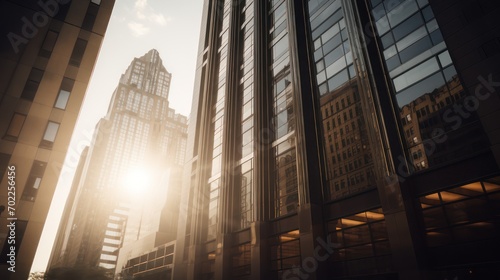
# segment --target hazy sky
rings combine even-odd
[[[188,115],[190,110],[192,95],[201,18],[202,0],[185,0],[181,1],[167,0],[116,0],[111,18],[87,92],[75,129],[65,162],[46,222],[31,271],[45,271],[65,203],[82,148],[90,143],[94,128],[99,119],[105,116],[113,92],[118,83],[120,76],[126,69],[134,57],[140,57],[153,48],[157,49],[165,67],[172,75],[169,99],[171,107],[181,114]]]

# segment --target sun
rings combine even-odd
[[[137,195],[145,193],[149,189],[152,180],[151,176],[152,176],[151,172],[146,169],[142,168],[133,168],[127,172],[123,178],[123,185],[127,192],[133,195]]]

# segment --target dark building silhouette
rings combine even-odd
[[[496,1],[359,0],[263,1],[240,0],[205,1],[192,109],[188,133],[187,162],[184,173],[183,191],[172,279],[494,279],[499,277],[499,204],[500,186],[498,120],[500,113],[499,26],[497,22],[500,6]]]
[[[39,242],[42,231],[69,145],[71,137],[112,11],[115,1],[88,0],[84,1],[39,1],[33,0],[19,1],[1,0],[0,5],[0,188],[0,206],[13,207],[15,211],[2,213],[0,217],[0,279],[27,279]],[[11,246],[14,246],[15,264],[9,264],[11,251]],[[15,236],[15,245],[7,240],[12,231]],[[8,188],[15,182],[15,197]],[[15,176],[7,170],[10,165],[15,167]],[[6,224],[15,223],[15,230],[10,231]],[[8,267],[14,267],[15,272],[8,271]]]

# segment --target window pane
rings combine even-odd
[[[390,23],[392,27],[394,27],[404,20],[409,16],[418,10],[418,8],[417,4],[413,1],[406,1],[401,4],[393,10],[392,11],[388,13],[388,18]]]
[[[393,79],[394,85],[397,92],[420,80],[425,77],[439,70],[439,67],[435,56],[427,61],[421,64],[409,71],[402,75],[397,77],[398,78]]]
[[[393,30],[394,37],[396,41],[398,41],[413,31],[417,28],[424,24],[424,22],[420,13],[416,13],[416,14],[412,16],[399,25],[395,28]]]
[[[49,58],[51,54],[57,40],[59,33],[51,30],[49,30],[46,35],[45,39],[40,50],[39,55],[45,57]]]
[[[76,42],[70,59],[69,64],[74,66],[79,67],[81,62],[86,48],[87,42],[88,41],[78,38]]]
[[[402,91],[396,95],[397,101],[400,108],[412,102],[418,98],[426,93],[431,92],[435,89],[439,88],[445,84],[443,76],[441,72],[439,72],[425,79]]]
[[[18,137],[22,128],[23,125],[26,118],[26,116],[21,114],[15,113],[12,119],[8,129],[6,133],[6,135],[16,137]]]
[[[407,36],[403,38],[396,43],[397,46],[399,51],[401,51],[419,40],[424,37],[428,34],[426,29],[424,25],[422,27],[416,30]]]
[[[425,36],[405,49],[401,51],[400,52],[400,56],[402,63],[404,63],[408,61],[427,50],[431,48],[432,46],[431,38],[429,36],[425,35]]]
[[[59,123],[49,122],[46,129],[43,139],[44,140],[52,142],[54,142],[59,126]]]
[[[451,58],[448,51],[446,51],[438,55],[439,59],[440,62],[442,67],[445,67],[451,64],[452,62]]]
[[[346,246],[350,246],[360,244],[368,243],[371,241],[370,238],[370,231],[368,227],[368,225],[361,225],[363,226],[359,226],[347,229],[344,230],[344,239]]]
[[[70,92],[65,90],[60,90],[58,97],[54,106],[55,107],[61,109],[65,109],[69,98]]]
[[[21,98],[33,101],[33,100],[38,89],[39,84],[42,78],[44,71],[33,67],[26,82],[25,86],[21,95]]]
[[[349,80],[347,69],[344,69],[344,70],[330,79],[328,81],[328,85],[331,91],[339,87]]]
[[[82,24],[82,28],[86,30],[91,31],[93,27],[98,13],[99,7],[99,5],[92,3],[90,3],[88,7],[87,12],[84,19]]]
[[[386,48],[389,46],[391,46],[394,42],[393,36],[391,32],[390,32],[385,35],[381,37],[381,42],[383,47]]]
[[[288,48],[288,34],[287,34],[277,42],[273,47],[273,59],[275,60],[281,56]]]
[[[38,176],[35,180],[35,182],[34,182],[32,187],[35,189],[39,189],[39,187],[41,182],[41,178],[39,177]]]
[[[386,16],[384,16],[380,18],[380,19],[376,21],[376,27],[379,34],[382,35],[386,33],[390,28],[389,23]]]
[[[27,181],[21,197],[22,200],[33,201],[35,201],[37,194],[38,190],[40,187],[41,181],[47,164],[44,162],[38,161],[34,161]]]

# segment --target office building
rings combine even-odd
[[[73,229],[73,222],[74,216],[70,214],[72,213],[72,208],[75,203],[76,196],[79,196],[78,191],[78,186],[82,176],[84,165],[86,161],[88,154],[89,147],[87,145],[82,152],[79,160],[68,196],[65,207],[63,211],[63,216],[61,217],[61,221],[69,221],[60,224],[59,228],[53,247],[53,252],[68,252],[65,254],[58,255],[56,256],[52,255],[51,258],[57,257],[57,259],[53,259],[49,260],[50,266],[59,267],[63,267],[63,265],[67,259],[75,259],[77,252],[69,250],[71,249],[66,246],[72,242],[67,239],[71,238],[75,238],[75,236],[70,234]]]
[[[193,102],[190,120],[180,219],[174,258],[173,279],[494,279],[500,276],[498,255],[500,175],[499,125],[500,109],[499,37],[500,25],[496,19],[500,6],[496,1],[379,0],[241,1],[204,1],[204,7]]]
[[[0,279],[27,279],[35,254],[69,144],[70,140],[111,14],[115,1],[19,1],[0,1],[1,24],[0,55],[0,177],[1,184],[0,205],[3,210],[0,216]],[[8,176],[8,169],[11,165],[15,167],[15,176]],[[15,194],[8,192],[8,187],[15,182]],[[15,244],[9,243],[7,238],[15,233]],[[15,264],[6,262],[11,260],[12,250],[15,254]],[[6,224],[15,223],[15,229],[10,230]],[[7,270],[15,265],[15,273]],[[13,207],[15,211],[11,212],[8,206]]]
[[[173,109],[169,109],[166,133],[169,138],[169,146],[170,152],[167,156],[170,163],[168,167],[168,193],[163,207],[160,213],[159,208],[149,210],[144,212],[144,216],[150,216],[152,221],[157,227],[148,235],[143,235],[135,240],[124,244],[120,249],[117,260],[117,264],[115,274],[120,279],[127,279],[127,277],[133,277],[133,279],[169,279],[173,268],[173,259],[179,214],[183,169],[185,158],[187,135],[187,118],[179,114],[175,114]],[[151,193],[154,197],[159,194]]]
[[[135,58],[122,76],[118,85],[113,94],[107,115],[99,121],[80,176],[75,183],[75,194],[74,203],[65,209],[70,212],[62,222],[48,269],[59,267],[104,267],[113,275],[117,266],[119,252],[125,258],[146,247],[151,248],[175,239],[177,219],[175,211],[179,202],[179,183],[180,177],[176,175],[184,159],[186,137],[187,118],[169,108],[168,97],[171,75],[164,67],[158,52],[153,49],[141,57]],[[164,221],[159,218],[166,212],[171,215]]]

